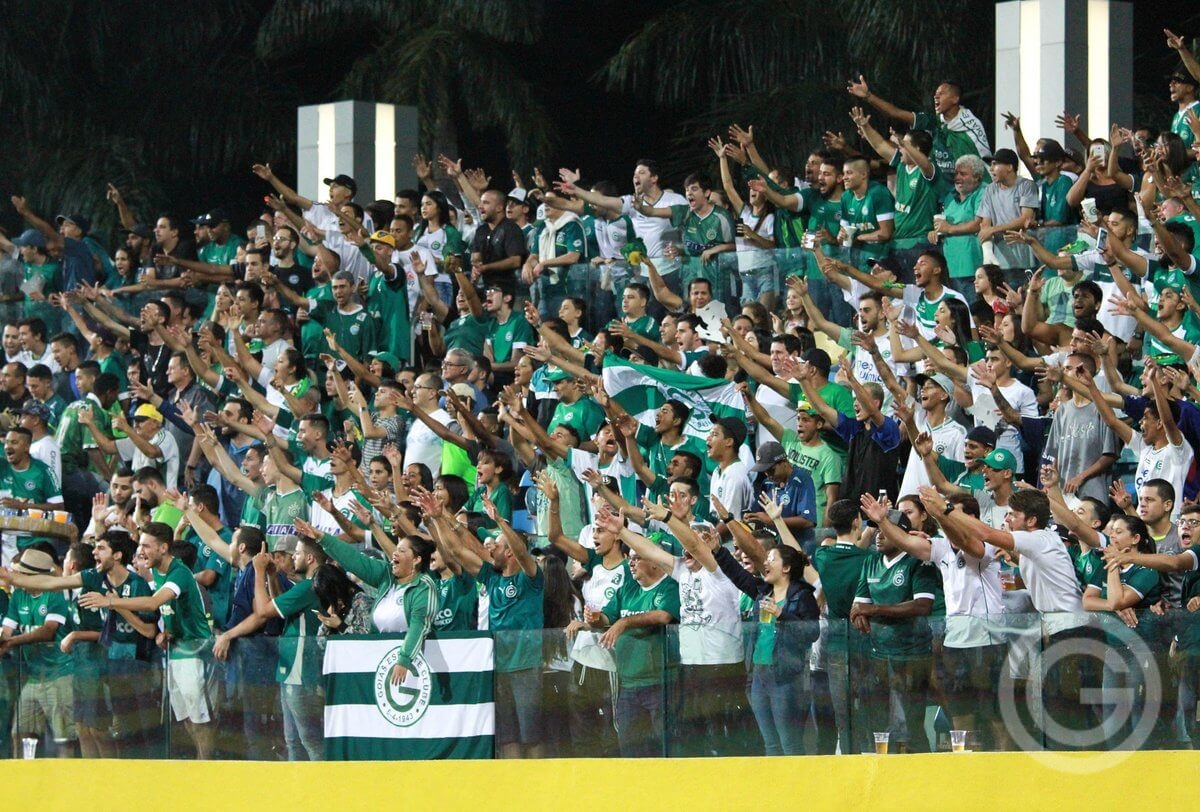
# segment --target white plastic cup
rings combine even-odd
[[[23,759],[29,760],[36,758],[37,748],[39,741],[36,737],[24,737],[22,740],[22,751]]]
[[[853,241],[858,229],[856,226],[844,226],[843,229],[846,235],[846,236],[841,245],[846,248],[851,248],[853,245]]]
[[[951,752],[965,752],[967,732],[966,730],[950,730]]]
[[[888,754],[888,748],[890,737],[890,732],[874,732],[875,754]]]

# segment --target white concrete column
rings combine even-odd
[[[1132,72],[1133,3],[1120,0],[1005,0],[995,5],[995,146],[1013,148],[1012,132],[1004,128],[1003,113],[1011,111],[1020,117],[1024,133],[1031,146],[1038,137],[1051,137],[1068,147],[1063,130],[1054,125],[1054,118],[1065,110],[1082,115],[1084,129],[1090,136],[1107,138],[1109,125],[1114,122],[1133,127]]]
[[[345,173],[355,179],[357,186],[356,202],[362,205],[377,199],[393,199],[398,189],[418,187],[409,159],[417,151],[418,135],[417,107],[355,101],[340,101],[331,103],[299,107],[297,111],[297,192],[310,199],[323,200],[328,195],[322,179]]]

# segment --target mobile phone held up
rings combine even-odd
[[[1109,235],[1108,230],[1104,228],[1099,228],[1097,235],[1097,250],[1102,252],[1106,250],[1108,246],[1108,239]]]

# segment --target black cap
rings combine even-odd
[[[211,226],[218,225],[223,222],[229,222],[230,218],[227,212],[221,208],[216,208],[207,213],[208,223]]]
[[[869,260],[869,265],[873,266],[877,266],[893,273],[897,278],[901,276],[902,270],[899,260],[889,255]]]
[[[204,213],[195,218],[191,218],[189,221],[192,225],[199,226],[211,226],[212,224],[209,213]]]
[[[1167,77],[1168,83],[1173,82],[1187,84],[1193,87],[1200,87],[1200,82],[1188,72],[1185,70],[1176,70]]]
[[[991,158],[991,163],[1001,163],[1011,165],[1015,170],[1019,165],[1019,159],[1015,151],[1005,148],[996,151]]]
[[[1037,151],[1033,153],[1034,157],[1052,161],[1062,161],[1067,159],[1067,154],[1063,148],[1057,141],[1047,139]]]
[[[967,432],[966,440],[976,442],[994,448],[997,440],[994,430],[985,426],[975,426]]]
[[[353,197],[357,192],[357,185],[354,179],[347,175],[343,174],[339,174],[334,177],[324,179],[324,184],[329,185],[340,185],[349,189]]]
[[[824,375],[828,375],[832,365],[830,357],[825,351],[818,348],[812,348],[803,354],[802,360],[821,371]]]
[[[768,441],[761,444],[757,451],[755,464],[750,468],[753,473],[761,473],[769,470],[777,464],[787,459],[782,445],[774,441]]]
[[[140,223],[136,223],[130,229],[122,228],[120,232],[134,235],[146,239],[152,239],[154,236],[153,228],[148,225]]]
[[[60,225],[64,222],[71,222],[77,226],[85,235],[90,231],[90,220],[78,212],[70,214],[61,214],[56,217],[56,224]]]

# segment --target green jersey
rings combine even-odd
[[[1056,222],[1063,226],[1079,222],[1074,208],[1069,205],[1066,198],[1073,184],[1068,176],[1061,174],[1052,182],[1043,177],[1037,181],[1040,200],[1040,218],[1042,222]]]
[[[895,221],[894,248],[905,249],[928,242],[928,233],[932,228],[934,215],[937,211],[939,199],[946,191],[945,183],[935,167],[931,167],[933,177],[926,177],[918,166],[907,167],[897,149],[890,164],[896,169]]]
[[[217,629],[224,629],[228,619],[234,581],[236,576],[229,562],[202,541],[192,528],[183,538],[197,548],[197,558],[193,573],[198,574],[208,571],[216,572],[216,580],[208,589],[212,605],[212,620]],[[228,544],[232,544],[233,530],[226,526],[217,531],[219,538]]]
[[[227,267],[236,259],[238,247],[246,242],[242,238],[232,234],[224,244],[219,244],[214,241],[210,241],[200,248],[197,252],[198,261],[211,264]]]
[[[50,410],[50,421],[48,424],[48,428],[52,433],[56,431],[62,416],[68,405],[67,401],[57,394],[52,394],[50,398],[42,403]]]
[[[474,631],[477,627],[478,593],[478,582],[468,574],[463,572],[448,578],[436,578],[434,582],[437,590],[438,598],[438,610],[433,622],[433,629],[438,632],[461,631]]]
[[[657,342],[661,343],[662,336],[658,323],[648,315],[643,316],[633,320],[626,318],[622,319],[623,323],[633,332]]]
[[[495,632],[495,669],[499,672],[509,672],[540,667],[542,662],[544,574],[540,565],[532,579],[522,569],[507,577],[485,562],[481,567],[476,577],[487,591],[489,601],[488,614],[488,629]]]
[[[983,264],[982,249],[976,233],[969,234],[946,235],[941,238],[942,251],[945,257],[951,278],[965,278],[972,277],[979,266]],[[948,224],[959,225],[974,221],[985,186],[982,184],[960,201],[956,191],[952,191],[942,198],[943,214]]]
[[[588,256],[584,229],[580,222],[573,220],[562,225],[554,234],[554,254],[550,257],[540,257],[539,250],[541,237],[546,227],[544,222],[540,223],[535,229],[532,253],[538,255],[540,259],[544,260],[565,255],[577,251],[583,259]],[[557,269],[561,272],[565,272],[565,269]]]
[[[58,623],[52,641],[19,646],[21,665],[24,675],[33,680],[49,680],[71,675],[73,662],[71,655],[62,653],[60,645],[68,632],[69,605],[62,591],[45,592],[35,595],[17,587],[12,592],[2,625],[12,630],[14,636],[35,631],[50,623]]]
[[[181,659],[197,656],[211,640],[212,632],[205,612],[202,595],[192,573],[180,559],[172,557],[166,572],[152,571],[152,587],[156,593],[163,588],[168,590],[174,595],[160,609],[164,629],[171,639],[170,659]]]
[[[315,686],[319,685],[321,675],[317,643],[317,633],[321,626],[318,615],[322,608],[313,587],[312,578],[306,578],[274,599],[273,604],[284,621],[284,630],[278,641],[278,658],[277,679],[280,684]]]
[[[55,439],[61,450],[62,467],[64,476],[78,471],[91,469],[98,473],[90,463],[88,451],[98,447],[89,429],[79,421],[79,412],[83,409],[90,407],[95,424],[101,432],[111,435],[110,419],[98,401],[90,397],[76,401],[67,406],[60,417]]]
[[[484,496],[488,495],[495,506],[499,516],[510,522],[512,518],[512,492],[506,484],[500,483],[493,490],[489,491],[488,486],[480,484],[473,491],[464,508],[467,512],[485,513]]]
[[[887,187],[877,183],[870,182],[864,195],[860,198],[848,190],[841,196],[841,210],[840,227],[854,230],[857,235],[873,233],[879,230],[880,223],[895,219],[895,201]],[[854,246],[863,262],[888,255],[891,249],[891,243],[855,242]]]
[[[63,288],[61,266],[57,263],[49,263],[42,265],[33,265],[25,263],[23,269],[22,290],[31,290],[40,291],[44,298],[40,300],[32,300],[27,293],[22,310],[24,318],[40,318],[52,329],[60,323],[59,314],[54,306],[48,301],[50,294],[60,292]]]
[[[829,651],[847,651],[848,642],[856,650],[863,650],[866,644],[865,638],[850,626],[848,619],[862,571],[864,562],[872,553],[851,543],[839,541],[831,545],[819,546],[814,552],[812,562],[821,579],[822,591],[825,597],[830,622]]]
[[[934,601],[940,589],[940,579],[936,566],[900,552],[889,562],[881,553],[871,553],[864,563],[855,595],[855,603],[871,603],[888,606],[921,599]],[[871,618],[871,639],[873,656],[892,659],[907,659],[928,656],[932,653],[932,636],[927,617],[889,618],[875,616]]]
[[[0,458],[0,494],[37,503],[62,503],[62,497],[60,488],[54,477],[53,471],[42,461],[30,458],[25,470],[18,470],[4,460]]]
[[[1072,561],[1077,579],[1082,590],[1095,580],[1098,572],[1103,579],[1105,570],[1105,564],[1099,551],[1091,548],[1081,549],[1081,545],[1073,543],[1066,547]]]
[[[511,360],[514,350],[537,342],[529,322],[523,316],[513,311],[505,322],[493,321],[487,336],[487,344],[492,347],[493,359],[498,363],[505,363]]]
[[[815,488],[818,525],[823,523],[828,500],[826,486],[830,484],[840,484],[843,477],[844,462],[842,456],[823,440],[812,446],[804,444],[794,430],[787,429],[784,433],[781,443],[790,462],[810,474]]]
[[[675,205],[669,207],[671,211],[671,222],[674,227],[680,229],[685,253],[692,257],[698,257],[706,250],[715,246],[734,242],[736,231],[732,215],[725,209],[715,206],[704,216],[697,215],[688,205]]]
[[[341,348],[358,358],[366,358],[369,353],[379,349],[380,342],[379,338],[380,322],[368,310],[360,306],[354,306],[347,312],[341,311],[334,301],[310,302],[310,319],[330,330]]]
[[[119,598],[130,598],[147,597],[153,594],[149,584],[134,571],[128,569],[126,579],[118,586],[114,586],[104,574],[93,569],[80,572],[83,593],[94,592],[102,594],[112,594]],[[117,613],[112,637],[108,652],[108,659],[118,659],[125,660],[134,659],[136,655],[136,645],[142,636],[123,615]],[[157,612],[139,613],[139,617],[151,623],[156,620]],[[98,612],[103,623],[106,619],[109,613],[115,610],[102,609]]]
[[[656,486],[647,496],[655,501],[660,496],[665,499],[668,490],[667,475],[667,466],[676,452],[685,451],[695,455],[701,462],[702,468],[708,465],[707,446],[701,438],[690,435],[683,435],[680,442],[673,446],[668,446],[647,427],[639,427],[637,441],[642,449],[644,458],[651,471],[656,475]],[[646,440],[646,434],[654,438],[648,442]],[[700,477],[705,478],[703,470]],[[661,478],[661,484],[657,482]]]
[[[367,299],[371,319],[381,330],[380,345],[383,350],[393,353],[402,361],[411,361],[412,329],[405,268],[397,266],[396,277],[390,281],[381,273],[373,273],[369,281]]]
[[[309,498],[302,489],[298,488],[288,493],[280,494],[275,486],[271,486],[262,490],[262,520],[258,527],[262,529],[266,538],[267,549],[273,552],[277,550],[285,537],[295,534],[294,521],[298,518],[307,520],[309,513]]]
[[[627,629],[617,640],[614,651],[620,683],[625,688],[650,687],[663,684],[666,668],[676,664],[679,660],[677,635],[667,639],[665,625]],[[678,582],[668,576],[664,576],[651,587],[644,587],[632,578],[626,580],[602,611],[611,624],[622,618],[661,610],[669,615],[671,623],[677,623],[680,615],[680,603]]]
[[[1194,134],[1187,123],[1187,112],[1192,111],[1200,116],[1200,101],[1193,101],[1185,107],[1176,111],[1172,118],[1171,127],[1171,131],[1176,134],[1183,140],[1186,147],[1190,148],[1194,140]]]
[[[450,322],[444,331],[443,340],[447,349],[462,349],[468,352],[473,356],[482,354],[485,341],[491,330],[493,320],[485,318],[478,318],[467,312]]]
[[[917,112],[914,117],[914,127],[929,132],[934,139],[930,155],[947,183],[953,183],[956,160],[964,155],[978,155],[986,159],[991,156],[985,126],[971,110],[961,106],[957,115],[949,121],[940,114]]]
[[[605,420],[605,412],[591,397],[585,396],[570,404],[559,402],[546,431],[551,432],[559,425],[568,425],[577,432],[581,444],[587,442],[593,437]]]

